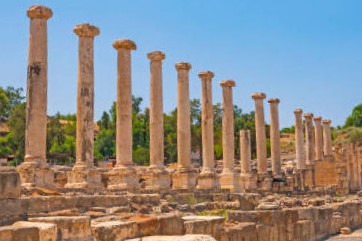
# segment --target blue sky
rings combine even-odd
[[[42,4],[52,8],[54,15],[49,21],[48,30],[48,58],[49,62],[48,113],[75,113],[76,104],[77,56],[78,37],[71,31],[76,24],[88,22],[99,27],[101,31],[95,42],[95,119],[99,118],[104,110],[108,110],[116,96],[116,52],[112,47],[113,40],[128,38],[136,42],[138,49],[132,53],[133,94],[144,98],[144,107],[149,105],[149,60],[145,57],[148,52],[156,50],[164,51],[167,55],[163,65],[164,109],[169,113],[176,105],[177,82],[174,64],[180,61],[188,61],[193,65],[190,75],[190,98],[201,98],[200,81],[196,74],[203,70],[211,70],[216,74],[213,83],[213,99],[215,103],[221,101],[220,79],[232,79],[236,81],[234,92],[234,103],[239,105],[246,113],[254,109],[250,93],[258,91],[266,92],[268,98],[280,98],[280,122],[282,127],[292,125],[294,121],[293,109],[298,108],[332,119],[333,125],[342,125],[354,106],[362,102],[362,16],[359,12],[362,8],[362,1],[310,0],[297,1],[281,0],[277,1],[265,0],[254,1],[232,0],[186,0],[182,1],[160,0],[101,0],[54,0],[50,1],[16,0],[3,2],[0,11],[0,24],[1,28],[0,51],[1,74],[0,85],[26,88],[26,72],[29,20],[25,14],[28,7],[34,4]],[[269,119],[269,107],[265,102],[267,122]]]

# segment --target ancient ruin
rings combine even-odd
[[[100,34],[100,29],[87,23],[74,26],[74,32],[79,38],[77,97],[76,161],[72,169],[67,171],[52,168],[47,162],[46,152],[47,98],[47,20],[53,16],[52,10],[44,6],[36,5],[29,8],[27,15],[30,19],[30,29],[27,86],[26,127],[26,153],[23,163],[16,168],[0,167],[0,241],[61,241],[178,240],[308,241],[323,240],[334,235],[361,237],[360,232],[350,233],[362,225],[362,164],[362,148],[355,144],[332,146],[331,121],[298,109],[294,110],[295,132],[293,143],[296,152],[284,157],[280,147],[281,139],[279,127],[279,106],[282,102],[277,98],[269,98],[270,116],[270,144],[271,158],[268,160],[264,105],[265,93],[259,92],[250,95],[255,103],[255,133],[248,130],[237,130],[240,135],[237,144],[234,135],[233,92],[238,91],[234,80],[224,80],[220,82],[222,94],[222,138],[223,158],[220,166],[214,156],[214,148],[212,84],[214,73],[210,71],[198,72],[202,87],[202,167],[194,167],[191,161],[191,143],[189,73],[192,64],[185,62],[175,63],[177,78],[177,167],[173,169],[164,164],[162,64],[166,54],[158,50],[146,54],[150,64],[150,166],[142,169],[134,164],[132,158],[132,67],[131,52],[137,48],[133,40],[121,39],[114,42],[113,46],[117,52],[116,165],[110,169],[94,165],[93,149],[94,139],[94,38]],[[251,136],[254,134],[256,138],[256,160],[251,157]],[[240,160],[236,160],[234,150],[235,145],[240,145]]]

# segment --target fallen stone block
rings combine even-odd
[[[125,241],[216,241],[216,239],[211,236],[207,235],[193,235],[187,234],[189,235],[179,236],[151,236],[133,239],[128,239]]]
[[[57,241],[57,229],[56,225],[47,223],[33,222],[29,222],[21,221],[9,226],[0,227],[0,240],[3,241]]]

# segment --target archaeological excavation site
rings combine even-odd
[[[216,160],[214,152],[214,121],[212,83],[216,84],[212,70],[197,70],[201,86],[201,164],[197,165],[192,161],[191,141],[189,72],[192,67],[191,63],[183,62],[173,63],[177,84],[177,137],[177,165],[171,166],[164,162],[164,119],[162,69],[166,54],[159,50],[143,54],[151,69],[141,70],[150,72],[149,139],[149,166],[141,166],[134,164],[132,152],[132,52],[138,48],[136,43],[129,39],[118,39],[113,42],[114,52],[117,56],[117,75],[114,80],[117,85],[116,110],[116,149],[115,159],[111,166],[99,166],[94,161],[94,50],[94,40],[101,33],[99,28],[87,23],[76,25],[73,30],[78,39],[78,71],[76,109],[76,158],[73,166],[55,166],[48,162],[46,151],[47,140],[48,68],[48,20],[52,18],[53,12],[50,8],[39,5],[29,7],[26,14],[30,20],[27,71],[26,97],[25,152],[23,162],[15,167],[6,166],[0,167],[0,241],[215,241],[308,241],[331,240],[362,240],[362,235],[359,230],[362,226],[362,149],[358,143],[337,143],[333,142],[331,120],[303,110],[297,106],[291,116],[294,120],[294,127],[291,153],[282,152],[279,118],[279,105],[286,101],[262,92],[249,93],[249,97],[255,104],[255,131],[234,128],[233,91],[237,90],[236,81],[229,79],[217,81],[222,95],[222,160]],[[256,155],[252,155],[251,139],[255,140]],[[237,144],[241,153],[236,156],[234,151]],[[265,120],[265,111],[270,112],[270,120]],[[239,136],[237,141],[234,136],[236,130]],[[271,125],[266,128],[266,121]]]

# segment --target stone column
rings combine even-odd
[[[234,153],[234,120],[233,103],[232,88],[235,87],[235,82],[232,80],[226,80],[219,82],[222,88],[223,98],[222,105],[223,109],[222,122],[222,134],[223,156],[223,169],[222,173],[220,177],[220,187],[223,189],[228,189],[232,191],[236,191],[240,189],[238,177],[234,171],[234,164],[235,160]]]
[[[76,141],[76,162],[73,168],[73,171],[68,173],[68,183],[65,187],[72,188],[101,188],[101,177],[94,168],[93,148],[94,144],[94,59],[94,37],[99,35],[100,31],[97,27],[87,24],[82,24],[76,26],[73,30],[75,34],[79,36],[78,70],[77,97],[77,108]]]
[[[315,149],[314,146],[315,142],[314,135],[313,118],[313,114],[311,113],[308,113],[304,114],[305,121],[305,125],[306,149],[306,164],[307,168],[306,173],[306,178],[305,182],[306,186],[310,187],[314,186],[315,181],[314,174]]]
[[[255,102],[255,118],[256,138],[257,160],[257,162],[258,174],[263,175],[267,174],[267,160],[266,139],[265,123],[264,110],[263,101],[266,97],[267,96],[263,93],[255,93],[251,95]]]
[[[148,188],[153,189],[170,189],[170,178],[168,172],[165,171],[164,166],[164,137],[163,114],[163,99],[162,76],[162,62],[165,58],[165,54],[160,51],[155,51],[147,54],[147,56],[150,61],[150,169],[152,177],[149,184],[147,184]]]
[[[322,121],[323,125],[323,139],[324,145],[323,149],[325,157],[326,156],[332,156],[332,147],[331,132],[330,128],[331,130],[330,123],[331,125],[331,120],[324,120]]]
[[[306,145],[306,164],[309,165],[313,165],[314,163],[315,155],[314,150],[315,152],[314,145],[314,129],[312,120],[313,118],[313,114],[311,113],[307,113],[305,114],[304,115],[305,121],[305,125]]]
[[[214,189],[217,187],[216,180],[216,176],[214,166],[215,166],[214,155],[213,116],[212,93],[212,85],[211,81],[214,76],[214,73],[210,71],[202,71],[204,72],[199,72],[198,76],[200,77],[202,86],[202,124],[202,155],[203,165],[202,170],[198,178],[198,182],[197,189]]]
[[[190,108],[189,85],[189,72],[191,68],[191,63],[181,62],[174,65],[177,71],[178,83],[177,108],[177,141],[178,163],[178,167],[177,171],[173,175],[173,189],[192,189],[196,187],[196,181],[198,173],[197,170],[192,168],[191,159],[191,129]]]
[[[295,140],[296,158],[297,168],[298,170],[302,170],[306,169],[305,157],[304,144],[303,122],[302,119],[303,109],[296,109],[294,110],[295,118]]]
[[[240,130],[240,158],[241,170],[241,174],[250,174],[251,172],[251,147],[250,130]]]
[[[27,11],[27,15],[30,19],[30,31],[28,55],[27,84],[26,118],[25,141],[25,154],[24,163],[18,168],[23,186],[29,186],[36,185],[45,186],[52,181],[53,177],[46,163],[46,140],[47,118],[47,68],[47,20],[53,16],[52,10],[44,6],[38,5],[33,5]],[[39,169],[36,172],[35,168]]]
[[[279,121],[279,114],[278,105],[281,101],[277,98],[273,98],[275,99],[270,99],[269,98],[268,103],[270,103],[270,131],[271,151],[272,171],[274,178],[281,178],[282,172],[281,168],[280,149],[280,142]]]
[[[116,167],[112,170],[110,174],[108,188],[118,190],[126,190],[133,191],[138,188],[138,177],[135,170],[133,169],[132,152],[132,92],[131,69],[131,50],[136,50],[137,46],[132,40],[125,39],[114,41],[113,46],[117,51],[117,98],[116,113],[117,117],[116,128]]]
[[[315,133],[315,159],[318,160],[322,160],[323,158],[323,135],[321,121],[322,123],[322,117],[318,116],[319,117],[314,117]]]

